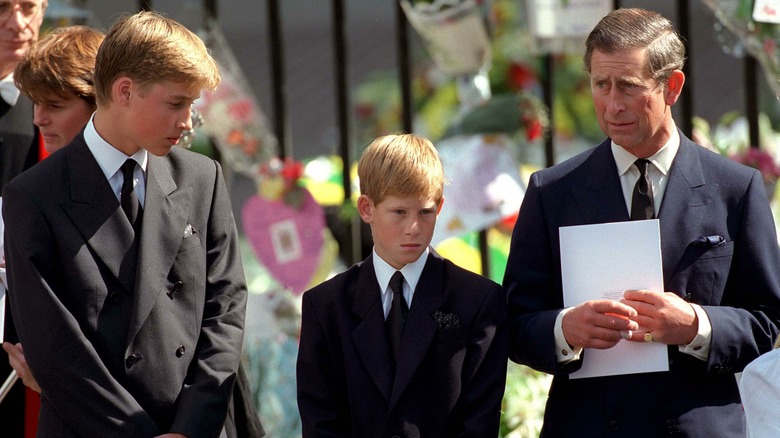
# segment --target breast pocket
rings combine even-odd
[[[686,267],[680,271],[673,281],[672,289],[683,294],[690,302],[702,305],[719,305],[723,294],[731,266],[735,242],[731,241],[712,247],[701,253]]]
[[[178,252],[180,253],[188,251],[194,248],[201,247],[201,241],[198,234],[194,234],[183,238],[180,246]]]

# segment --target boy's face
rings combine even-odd
[[[400,269],[407,264],[416,261],[430,244],[434,231],[437,216],[443,204],[443,200],[437,204],[433,199],[419,199],[414,196],[403,197],[389,196],[377,204],[365,195],[361,195],[358,200],[358,209],[362,219],[371,226],[375,250],[380,257],[396,269]]]
[[[168,81],[163,81],[148,85],[145,90],[137,84],[129,88],[130,98],[127,102],[127,116],[125,132],[129,138],[128,151],[123,148],[123,152],[132,154],[142,148],[157,156],[162,156],[167,154],[173,146],[177,144],[183,132],[192,128],[191,113],[191,104],[199,95],[196,90],[194,94],[192,88],[184,84]]]
[[[68,144],[81,130],[87,123],[94,110],[87,101],[74,95],[68,98],[64,98],[52,93],[47,95],[40,101],[34,101],[34,123],[40,128],[40,132],[44,142],[44,146],[48,153],[52,153]]]

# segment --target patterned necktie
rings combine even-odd
[[[403,283],[404,279],[403,275],[400,271],[396,271],[393,275],[390,281],[390,285],[393,295],[391,307],[386,320],[386,325],[393,359],[397,363],[398,354],[405,325],[409,309],[406,301],[403,295]]]
[[[638,159],[634,163],[639,170],[640,174],[633,191],[631,209],[631,220],[638,220],[653,219],[655,216],[652,182],[646,167],[651,163],[647,160],[643,159]]]
[[[134,170],[136,166],[136,161],[132,159],[129,159],[120,167],[123,175],[123,182],[121,190],[120,203],[123,210],[127,216],[132,226],[135,225],[140,208],[139,200],[134,189]]]

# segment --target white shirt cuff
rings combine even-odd
[[[694,310],[697,316],[698,322],[698,331],[696,336],[690,344],[686,345],[681,345],[678,347],[680,352],[697,358],[703,361],[707,361],[710,347],[712,331],[711,323],[706,313],[702,307],[696,304],[691,304],[691,306]]]
[[[554,332],[557,363],[566,363],[580,359],[580,356],[583,350],[582,348],[574,348],[570,347],[565,338],[562,327],[562,319],[565,313],[572,309],[570,308],[565,308],[557,315],[554,327]]]

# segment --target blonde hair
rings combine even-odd
[[[96,107],[93,76],[96,56],[99,47],[104,38],[104,33],[86,26],[77,25],[54,29],[34,45],[17,66],[14,73],[14,80],[17,87],[34,101],[41,102],[54,95],[67,99],[75,96],[84,99],[92,108]]]
[[[365,150],[358,164],[358,175],[361,194],[365,195],[375,203],[380,203],[388,196],[415,196],[421,199],[429,197],[438,203],[443,197],[444,176],[443,169],[438,153],[429,139],[412,134],[402,134],[400,135],[388,135],[376,138]]]
[[[168,81],[185,84],[192,89],[203,89],[214,90],[221,83],[218,67],[202,40],[181,24],[154,11],[145,11],[121,18],[110,28],[97,56],[95,71],[95,89],[98,106],[107,105],[111,100],[111,88],[116,79],[126,75],[144,87],[163,81]]]

